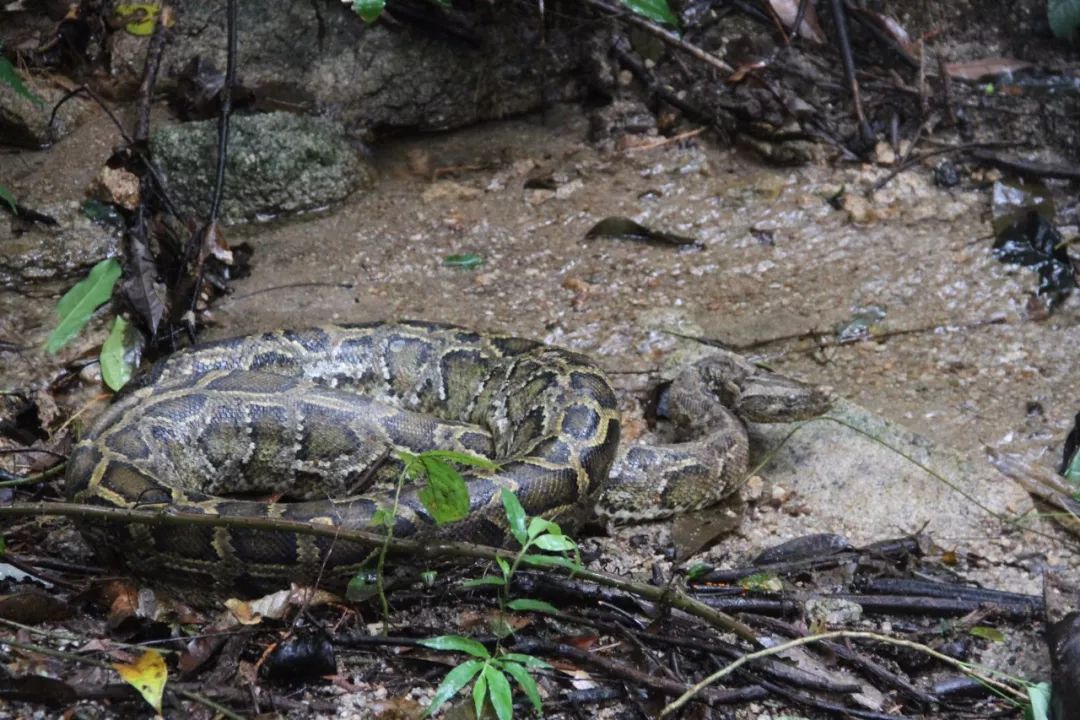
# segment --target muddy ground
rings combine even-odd
[[[883,167],[820,164],[794,169],[767,168],[739,151],[717,149],[707,135],[625,151],[601,153],[587,140],[587,123],[580,107],[556,105],[549,112],[451,133],[401,139],[380,145],[370,158],[379,178],[373,189],[355,194],[345,205],[288,222],[231,230],[230,242],[249,241],[255,250],[252,272],[213,308],[210,338],[319,323],[404,318],[429,319],[536,338],[593,355],[623,393],[631,434],[642,432],[640,400],[665,364],[693,345],[678,335],[704,336],[742,347],[783,373],[833,387],[840,396],[926,436],[970,461],[987,503],[1020,513],[1029,509],[1022,492],[986,464],[986,448],[1023,454],[1055,465],[1074,414],[1080,367],[1074,362],[1080,305],[1074,295],[1050,314],[1035,296],[1035,273],[999,263],[991,254],[989,177],[948,190],[934,187],[928,167],[901,173],[864,207],[843,211],[828,202],[842,187],[859,192],[889,171]],[[926,514],[949,517],[949,503],[967,506],[970,500],[946,493],[943,507],[927,508],[917,488],[909,494],[910,507],[891,506],[885,518],[870,510],[877,501],[871,485],[800,484],[797,472],[777,490],[767,481],[736,534],[699,558],[722,566],[742,563],[756,550],[808,530],[842,531],[857,543],[919,532]],[[1043,521],[1033,526],[1045,535],[1016,531],[989,517],[975,530],[935,538],[948,550],[972,559],[970,571],[988,586],[1038,594],[1046,565],[1075,565],[1075,543]],[[55,358],[41,352],[56,300],[70,280],[0,292],[0,336],[22,348],[2,351],[5,389],[42,383],[106,335],[103,321]],[[1,181],[27,203],[78,198],[116,138],[97,117],[47,151],[6,157]],[[654,563],[669,571],[666,524],[625,529],[595,542],[605,569],[647,576]],[[696,238],[702,246],[682,248],[606,238],[584,239],[591,225],[612,214],[628,216],[653,227]],[[1035,634],[1011,637],[996,661],[1035,679],[1046,677],[1045,657]],[[836,346],[834,330],[872,307],[880,312],[872,338]],[[839,528],[792,511],[803,499],[820,493],[845,519]],[[379,682],[341,698],[343,713],[366,707]],[[476,252],[484,262],[473,270],[446,266],[445,257]],[[73,409],[97,392],[91,367],[82,390],[67,398]],[[530,178],[544,178],[553,190],[524,188]]]

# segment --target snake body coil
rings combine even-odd
[[[555,517],[571,527],[595,509],[616,519],[654,517],[709,504],[729,492],[746,467],[746,429],[720,403],[723,387],[742,395],[726,369],[720,380],[716,363],[696,366],[671,387],[672,418],[684,441],[671,445],[634,447],[619,454],[619,415],[613,390],[602,372],[585,356],[528,340],[427,323],[379,323],[285,331],[215,342],[179,353],[157,366],[103,414],[75,448],[68,466],[66,491],[71,501],[121,508],[165,506],[179,512],[209,515],[279,518],[369,530],[376,509],[392,507],[393,495],[355,490],[393,450],[453,450],[491,457],[498,470],[465,472],[471,507],[465,520],[436,527],[411,486],[402,491],[394,532],[398,536],[434,535],[498,544],[505,539],[505,521],[498,491],[504,486],[516,492],[528,514]],[[121,562],[141,576],[170,585],[251,595],[274,590],[291,581],[339,587],[362,568],[371,548],[330,538],[259,529],[85,521],[79,527],[97,554],[106,562]],[[277,503],[244,498],[274,493],[285,494]],[[755,373],[735,361],[744,379]]]

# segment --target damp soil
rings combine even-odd
[[[397,139],[380,145],[369,158],[379,177],[373,189],[356,193],[344,205],[289,221],[231,229],[227,238],[254,246],[253,270],[213,307],[208,339],[283,327],[407,318],[439,321],[544,340],[594,356],[621,392],[631,436],[645,431],[640,411],[649,387],[700,336],[740,349],[785,374],[832,387],[838,395],[949,447],[986,470],[986,448],[1025,453],[1054,466],[1073,418],[1080,367],[1074,360],[1080,333],[1080,302],[1072,296],[1050,314],[1035,294],[1035,273],[999,263],[992,255],[989,183],[970,181],[950,191],[934,186],[929,167],[901,173],[854,213],[829,202],[842,190],[857,194],[890,171],[884,167],[821,164],[792,169],[767,167],[738,151],[717,149],[707,135],[604,154],[589,143],[587,118],[577,106],[561,106],[544,113],[444,134]],[[105,323],[94,324],[79,343],[52,359],[40,352],[62,284],[0,291],[3,337],[18,338],[21,351],[4,353],[3,383],[7,389],[47,381],[60,366],[105,339]],[[74,152],[61,164],[64,147],[86,149],[99,125],[91,121],[48,153],[27,155],[24,176],[13,184],[22,197],[86,185],[96,153]],[[650,533],[657,544],[666,543],[665,528],[622,530],[599,543],[611,571],[646,572],[663,554],[634,537]],[[695,238],[699,245],[682,247],[601,237],[586,239],[587,230],[608,216],[626,216],[652,228]],[[1039,594],[1038,562],[1021,571],[985,568],[984,583]],[[1048,562],[1072,562],[1067,537],[1046,526],[1049,537],[1030,538],[1023,550]],[[756,534],[754,521],[777,510],[762,506],[739,530],[738,548],[769,545],[775,522]],[[868,312],[877,318],[868,339],[837,345],[835,331]],[[918,532],[899,511],[891,527],[862,527],[863,539]],[[472,269],[449,266],[447,257],[475,253],[483,262]],[[868,498],[855,492],[847,499],[854,524]],[[996,537],[970,537],[962,550],[975,554]],[[1036,648],[1023,665],[1038,674],[1044,660]],[[85,388],[93,388],[92,366],[86,373]]]

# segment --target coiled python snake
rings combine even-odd
[[[394,449],[444,449],[483,455],[498,462],[498,470],[463,472],[469,487],[470,511],[463,521],[436,527],[411,486],[402,491],[394,533],[399,536],[434,535],[498,544],[504,541],[505,520],[498,489],[513,489],[529,514],[556,518],[572,527],[593,511],[616,520],[657,517],[709,505],[729,493],[747,470],[747,432],[725,403],[749,420],[790,420],[820,413],[829,404],[826,393],[760,370],[737,356],[722,355],[702,361],[682,372],[668,391],[667,413],[681,442],[619,450],[620,423],[615,394],[603,373],[585,356],[529,340],[428,323],[405,322],[322,327],[223,340],[183,351],[161,362],[106,410],[75,447],[67,469],[66,494],[71,501],[121,508],[169,507],[179,512],[228,516],[276,517],[366,530],[376,510],[393,506],[389,493],[357,493],[355,487]],[[287,532],[203,526],[171,526],[84,521],[79,528],[102,561],[125,564],[134,573],[159,583],[248,595],[279,589],[290,581],[341,587],[371,554],[368,546]],[[258,494],[286,493],[277,503],[243,498]]]

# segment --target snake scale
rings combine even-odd
[[[746,471],[748,442],[744,425],[726,406],[750,420],[785,421],[821,413],[829,400],[824,392],[758,369],[736,355],[721,354],[684,369],[671,385],[666,404],[677,442],[619,449],[620,419],[615,393],[602,371],[584,355],[529,340],[431,323],[401,322],[320,327],[222,340],[182,351],[154,366],[102,414],[74,448],[67,470],[66,493],[71,501],[120,508],[162,508],[195,514],[280,518],[358,529],[369,529],[376,509],[392,507],[393,491],[365,488],[370,475],[396,473],[393,451],[453,450],[493,458],[498,469],[463,471],[469,489],[470,511],[460,522],[436,526],[412,485],[402,490],[394,528],[395,535],[461,539],[496,544],[504,542],[506,525],[499,489],[514,489],[527,512],[575,527],[592,512],[616,520],[655,518],[709,505],[731,492]],[[86,520],[78,526],[98,557],[160,584],[248,595],[276,590],[291,581],[341,587],[369,557],[370,547],[290,532],[198,525],[172,526]]]

